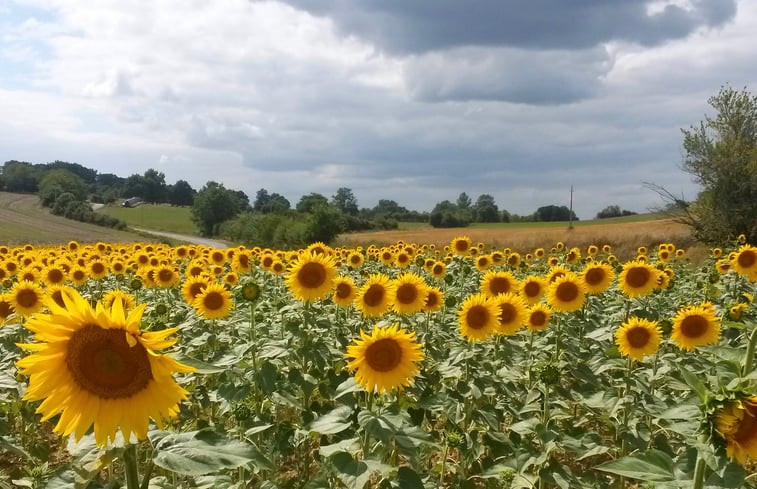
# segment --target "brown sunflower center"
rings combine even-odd
[[[440,265],[442,264],[438,264],[434,266],[432,270],[433,275],[441,275],[443,272],[444,274],[444,266]]]
[[[271,266],[273,262],[273,258],[270,256],[265,256],[262,261],[262,265],[265,267],[269,267]]]
[[[639,288],[644,286],[650,281],[651,277],[651,272],[645,267],[630,267],[626,275],[626,283],[630,286],[634,288]]]
[[[357,255],[351,255],[350,260],[351,263],[356,265],[361,263],[361,256]]]
[[[324,284],[326,280],[326,270],[322,264],[315,262],[310,262],[303,265],[297,273],[297,278],[298,282],[302,287],[310,289],[317,288]]]
[[[459,240],[455,242],[455,250],[459,252],[464,252],[468,250],[469,249],[469,245],[467,241],[463,240]]]
[[[508,265],[512,266],[516,266],[517,265],[519,261],[519,257],[515,255],[510,255],[507,260]]]
[[[605,271],[601,268],[592,268],[586,272],[585,276],[585,280],[587,284],[594,286],[601,284],[605,277]]]
[[[92,264],[91,269],[94,274],[101,274],[105,272],[105,267],[102,263],[98,262],[96,262]]]
[[[73,272],[73,276],[74,280],[79,281],[83,280],[85,277],[85,273],[81,270],[76,270]]]
[[[400,364],[402,357],[402,349],[396,340],[388,338],[384,338],[373,343],[366,349],[365,356],[367,364],[374,370],[380,372],[387,372],[393,370]]]
[[[636,327],[629,330],[626,334],[626,338],[630,346],[634,348],[641,348],[645,347],[648,343],[651,336],[650,332],[646,328],[640,327]]]
[[[383,300],[385,295],[385,291],[384,287],[378,284],[373,284],[366,291],[363,296],[363,301],[367,306],[372,307],[378,306]]]
[[[196,298],[205,289],[207,285],[203,282],[195,282],[190,285],[188,290],[189,294],[192,298]]]
[[[536,282],[528,282],[524,285],[523,290],[527,297],[536,297],[540,294],[541,290],[540,284]]]
[[[432,308],[439,304],[439,296],[435,293],[429,293],[426,298],[425,303],[426,307]]]
[[[171,282],[173,278],[173,271],[169,269],[161,269],[158,273],[158,279],[159,281],[164,283]]]
[[[58,306],[65,309],[65,303],[62,296],[62,291],[60,290],[55,290],[50,296]]]
[[[146,349],[139,342],[131,348],[126,340],[127,332],[121,329],[104,329],[96,325],[88,325],[73,333],[69,341],[66,353],[66,365],[73,379],[79,387],[101,398],[110,399],[128,398],[144,390],[153,377]]]
[[[547,317],[545,313],[541,310],[537,310],[532,312],[530,316],[530,321],[531,325],[537,327],[543,327],[546,323]]]
[[[688,338],[697,338],[703,335],[707,331],[709,323],[706,318],[700,315],[692,315],[686,317],[681,323],[680,330],[683,335]]]
[[[4,300],[0,300],[0,320],[4,320],[5,319],[10,315],[13,310],[12,306],[9,302]]]
[[[500,306],[499,322],[502,324],[510,324],[516,318],[517,314],[517,310],[512,304],[508,303],[501,303]]]
[[[466,315],[466,319],[469,327],[476,330],[484,328],[489,322],[490,316],[489,312],[487,308],[481,305],[477,305],[470,308]]]
[[[746,442],[747,440],[751,440],[757,437],[757,412],[754,412],[754,408],[751,408],[746,404],[743,416],[738,424],[738,429],[733,436],[733,439],[738,442]]]
[[[505,277],[495,277],[490,280],[489,285],[489,289],[492,294],[496,295],[502,293],[507,293],[510,291],[511,285],[510,281]]]
[[[212,311],[216,311],[221,309],[225,303],[224,298],[219,292],[211,291],[205,295],[203,299],[203,304],[206,309]]]
[[[21,307],[28,308],[34,307],[40,299],[35,291],[30,289],[21,289],[16,295],[16,301]]]
[[[352,288],[349,284],[345,283],[339,283],[336,288],[336,296],[340,298],[340,299],[344,299],[348,298],[352,290]]]
[[[245,269],[249,267],[249,258],[248,256],[244,254],[240,254],[237,259],[240,266]]]
[[[567,281],[559,284],[555,290],[555,294],[556,298],[562,302],[571,302],[576,299],[579,295],[579,288],[575,283]]]
[[[47,276],[49,282],[56,284],[62,282],[64,278],[63,272],[57,269],[52,269],[48,271]]]
[[[411,284],[402,284],[397,288],[396,297],[397,302],[404,304],[411,304],[417,299],[418,295],[418,291],[415,285]]]
[[[748,249],[741,252],[738,256],[737,261],[740,266],[744,268],[749,268],[753,266],[757,261],[757,254],[753,251]]]

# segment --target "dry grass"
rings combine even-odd
[[[350,246],[374,244],[379,245],[393,244],[400,240],[417,243],[434,243],[438,246],[447,245],[456,236],[469,236],[474,243],[482,242],[489,246],[499,248],[507,247],[522,253],[530,252],[537,248],[542,247],[548,250],[558,241],[562,241],[569,247],[575,246],[585,250],[588,245],[593,244],[602,245],[609,244],[619,259],[624,260],[635,256],[637,247],[642,245],[652,247],[660,243],[674,243],[677,247],[688,249],[690,258],[695,259],[706,250],[696,244],[688,228],[669,219],[662,219],[650,221],[601,224],[574,227],[572,230],[566,227],[520,227],[504,225],[494,228],[450,228],[444,229],[426,228],[342,234],[338,239],[338,245]]]

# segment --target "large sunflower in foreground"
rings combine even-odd
[[[460,333],[463,337],[469,341],[481,341],[486,339],[496,333],[499,327],[499,307],[493,298],[486,297],[484,294],[479,293],[470,296],[464,300],[458,312],[458,317]]]
[[[361,330],[361,339],[357,339],[347,347],[346,357],[351,360],[347,365],[350,370],[354,370],[355,381],[367,391],[380,393],[409,386],[419,371],[418,363],[424,359],[424,353],[421,349],[421,345],[415,341],[415,334],[407,331],[395,324],[388,327],[375,326],[370,335]]]
[[[424,306],[428,287],[423,278],[414,273],[410,272],[401,275],[394,280],[395,287],[394,292],[393,309],[400,314],[412,314],[422,310]]]
[[[585,267],[582,273],[582,278],[589,294],[596,294],[604,292],[612,285],[614,277],[614,272],[609,265],[601,263],[593,263]]]
[[[580,309],[584,304],[586,300],[586,290],[583,282],[575,273],[569,272],[556,279],[548,286],[547,293],[547,297],[548,303],[553,310],[563,312],[571,312]]]
[[[115,300],[111,310],[98,303],[95,309],[75,291],[63,295],[65,309],[50,299],[47,304],[52,314],[37,314],[24,325],[33,332],[36,343],[18,345],[33,353],[17,362],[21,373],[30,377],[24,399],[30,401],[44,400],[37,409],[44,422],[60,414],[54,431],[63,436],[73,434],[78,441],[94,423],[94,435],[98,445],[106,445],[109,440],[113,441],[119,428],[127,441],[132,433],[142,440],[146,437],[150,417],[162,428],[162,420],[178,414],[178,403],[187,398],[187,392],[174,381],[172,374],[176,372],[189,372],[195,370],[157,351],[173,345],[175,340],[166,339],[178,329],[174,328],[154,332],[140,331],[139,324],[145,305],[140,305],[127,315],[120,300]]]
[[[749,458],[757,462],[757,396],[753,396],[743,400],[731,402],[717,412],[715,416],[716,431],[727,442],[727,456],[736,459],[741,465],[746,465]]]
[[[505,294],[515,292],[518,286],[518,282],[514,275],[510,272],[502,271],[490,271],[485,273],[480,282],[480,291],[489,297],[493,297],[499,294]]]
[[[527,313],[528,308],[525,301],[518,295],[514,293],[509,293],[505,294],[498,294],[492,299],[499,307],[500,311],[498,315],[499,327],[499,333],[506,335],[513,335],[519,331],[526,323],[528,318]]]
[[[732,268],[739,274],[750,278],[757,277],[757,248],[749,245],[745,245],[740,248],[732,262]]]
[[[639,297],[648,295],[658,286],[657,277],[660,272],[647,263],[645,263],[637,258],[637,260],[628,262],[623,265],[618,281],[618,286],[624,295],[630,297]]]
[[[27,281],[18,281],[8,293],[7,297],[15,310],[17,314],[27,317],[41,310],[43,306],[44,293],[41,287],[34,283]]]
[[[633,317],[622,324],[615,334],[615,341],[621,354],[629,357],[634,360],[642,360],[645,356],[654,354],[659,347],[661,332],[656,322],[647,320],[642,318]]]
[[[720,337],[721,331],[720,323],[711,304],[706,303],[698,306],[687,306],[679,310],[672,320],[673,324],[671,338],[681,349],[691,351],[700,346],[708,345],[717,343]]]
[[[304,302],[322,299],[326,297],[331,293],[337,273],[333,260],[327,255],[312,253],[308,254],[302,254],[297,262],[290,270],[286,280],[287,286],[296,299]]]

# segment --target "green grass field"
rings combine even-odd
[[[198,235],[199,231],[192,221],[189,207],[179,207],[167,205],[144,204],[134,208],[124,208],[117,205],[109,205],[97,211],[125,221],[130,226],[189,235]]]

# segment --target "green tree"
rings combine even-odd
[[[10,192],[36,192],[38,188],[38,184],[42,174],[42,172],[38,165],[32,165],[31,163],[12,160],[4,163],[2,171],[3,179],[4,189]]]
[[[45,173],[39,183],[38,190],[38,194],[41,200],[43,206],[51,206],[55,201],[58,196],[64,193],[70,193],[79,201],[86,201],[87,189],[85,182],[77,175],[66,169],[54,169]]]
[[[358,205],[357,200],[351,189],[344,187],[340,187],[332,198],[331,203],[341,212],[346,215],[351,215],[353,216],[358,214]]]
[[[232,218],[247,208],[247,204],[236,191],[227,189],[221,184],[210,180],[197,194],[191,209],[192,219],[197,225],[202,235],[207,236],[212,236],[217,233],[219,226],[225,221]]]
[[[469,210],[460,208],[457,204],[453,203],[448,200],[444,200],[436,205],[430,214],[429,219],[429,223],[434,227],[464,227],[469,225],[471,221],[471,214]]]
[[[168,192],[169,196],[168,200],[170,204],[178,206],[192,206],[196,192],[186,180],[178,180],[174,185],[170,186]]]
[[[691,226],[696,238],[709,243],[721,243],[743,233],[751,243],[757,242],[757,97],[745,90],[737,91],[730,87],[722,87],[718,94],[709,99],[708,103],[716,112],[714,117],[707,116],[698,125],[682,131],[684,137],[683,146],[685,151],[683,169],[691,175],[702,188],[695,202],[690,206],[682,205],[686,214],[682,220]]]
[[[470,208],[472,203],[472,201],[470,197],[464,192],[463,192],[459,194],[459,195],[456,203],[459,209],[466,210]]]
[[[498,207],[495,202],[494,197],[488,194],[481,194],[478,198],[473,208],[476,222],[500,222],[500,215]]]
[[[296,212],[308,213],[313,212],[314,209],[318,207],[328,205],[328,199],[321,194],[317,193],[311,193],[301,197],[296,206]]]

